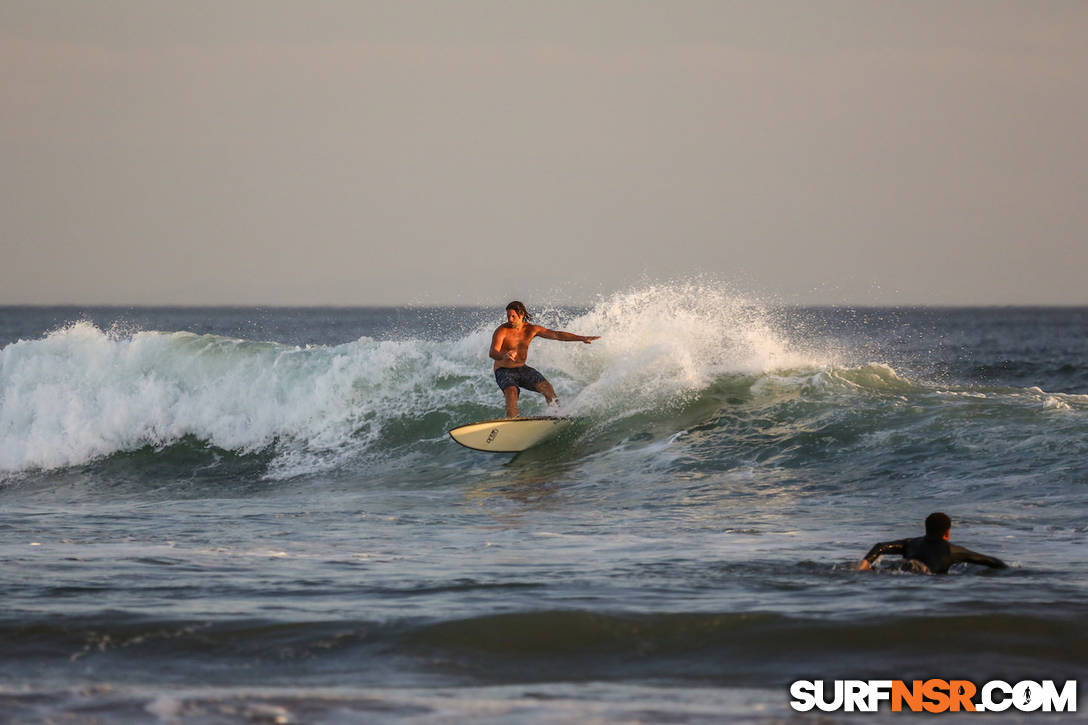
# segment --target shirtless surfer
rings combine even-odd
[[[517,404],[521,388],[541,393],[549,404],[558,403],[554,389],[541,373],[526,364],[529,345],[535,337],[561,341],[590,343],[600,336],[583,336],[561,331],[555,331],[530,323],[530,316],[522,302],[513,300],[506,307],[507,322],[495,329],[489,354],[494,361],[494,371],[497,384],[504,393],[507,418],[518,418]]]

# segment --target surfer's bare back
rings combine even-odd
[[[494,361],[494,371],[497,384],[504,393],[507,419],[518,417],[517,404],[521,388],[541,393],[549,404],[558,403],[554,389],[541,373],[526,364],[529,345],[535,337],[561,341],[590,343],[600,336],[584,336],[562,331],[555,331],[530,323],[530,316],[522,302],[512,301],[506,307],[507,322],[497,328],[493,336],[489,355]]]

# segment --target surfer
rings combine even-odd
[[[495,362],[493,367],[497,384],[504,394],[507,418],[518,418],[517,404],[521,388],[543,394],[548,404],[559,404],[552,386],[541,373],[526,364],[528,349],[531,341],[536,337],[561,341],[590,343],[600,336],[583,336],[567,332],[551,330],[530,322],[531,317],[521,301],[512,301],[506,307],[507,322],[499,326],[494,332],[489,355]]]
[[[888,554],[903,556],[903,561],[900,568],[907,572],[941,574],[947,573],[951,565],[962,562],[984,565],[993,568],[1007,568],[1006,564],[999,559],[974,552],[962,547],[949,543],[951,520],[945,513],[933,512],[925,520],[926,535],[922,537],[904,539],[875,544],[858,565],[859,570],[867,570],[880,556]]]

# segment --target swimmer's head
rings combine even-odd
[[[951,519],[947,514],[940,512],[933,512],[925,519],[926,538],[935,539],[940,539],[950,532],[951,524]]]

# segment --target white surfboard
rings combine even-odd
[[[472,423],[455,428],[449,432],[450,436],[461,445],[477,450],[493,452],[520,452],[539,444],[556,434],[571,423],[574,419],[558,417],[524,417],[526,418],[500,419]]]

